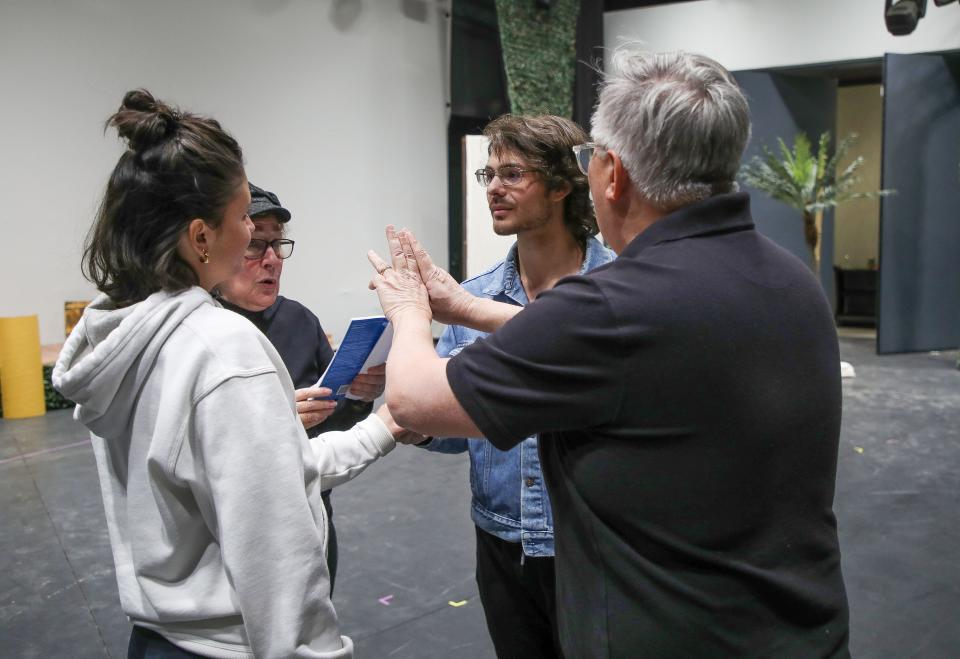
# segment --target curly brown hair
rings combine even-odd
[[[564,223],[584,249],[588,238],[599,233],[586,176],[580,171],[571,147],[588,141],[588,137],[584,130],[574,122],[559,116],[547,115],[533,115],[529,116],[506,114],[495,119],[486,126],[483,133],[490,141],[488,152],[498,155],[509,152],[522,156],[530,166],[541,172],[549,190],[555,190],[570,185],[570,192],[564,200]]]

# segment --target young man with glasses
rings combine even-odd
[[[223,306],[244,316],[266,335],[280,355],[293,381],[300,420],[311,438],[330,430],[347,430],[372,412],[372,402],[383,393],[385,377],[383,366],[357,377],[350,389],[354,399],[344,398],[337,402],[322,399],[332,393],[328,390],[313,387],[333,357],[333,351],[317,316],[300,303],[278,295],[284,260],[292,255],[295,241],[285,238],[285,228],[292,216],[275,194],[250,184],[251,201],[248,212],[254,227],[241,272],[218,286],[218,298]],[[338,559],[336,533],[332,521],[332,508],[329,490],[322,493],[328,519],[328,562],[332,592]]]
[[[517,236],[504,259],[462,285],[474,295],[518,306],[525,306],[565,276],[584,273],[612,260],[616,256],[596,239],[597,228],[585,176],[579,170],[570,148],[587,139],[580,126],[558,116],[501,116],[483,130],[490,141],[486,166],[476,172],[477,182],[485,188],[495,234]],[[507,451],[500,451],[483,438],[437,438],[425,444],[429,450],[447,453],[470,452],[473,520],[476,526],[477,548],[476,577],[489,631],[499,658],[561,657],[555,607],[553,517],[539,462],[537,440],[535,433]],[[445,330],[436,348],[441,357],[453,356],[486,333],[453,324]]]

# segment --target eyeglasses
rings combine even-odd
[[[295,241],[288,239],[276,239],[271,241],[267,241],[262,239],[251,239],[246,249],[245,258],[252,260],[260,259],[265,256],[267,247],[271,247],[279,259],[286,259],[291,256],[295,245]]]
[[[606,150],[605,147],[593,142],[588,142],[571,147],[576,159],[579,169],[585,176],[588,172],[590,160],[592,159],[593,155],[596,150]]]
[[[476,178],[479,184],[485,188],[489,186],[495,177],[499,178],[502,184],[506,187],[511,187],[519,185],[523,178],[524,173],[540,171],[539,169],[529,168],[524,168],[514,165],[505,165],[495,170],[491,168],[478,169],[475,173]]]

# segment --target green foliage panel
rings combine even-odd
[[[579,0],[557,0],[550,9],[538,9],[533,0],[496,0],[496,3],[511,110],[514,114],[550,114],[571,118],[573,114],[573,92],[576,58],[576,27],[579,9]]]
[[[43,371],[44,389],[46,409],[51,410],[70,408],[74,407],[75,403],[66,399],[57,391],[52,387],[51,377],[53,365],[43,365]]]

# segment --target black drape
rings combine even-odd
[[[602,68],[603,18],[604,4],[603,0],[581,0],[576,32],[576,63],[574,86],[573,119],[589,133],[590,121],[597,98],[597,86],[600,80],[600,75],[596,69]]]

